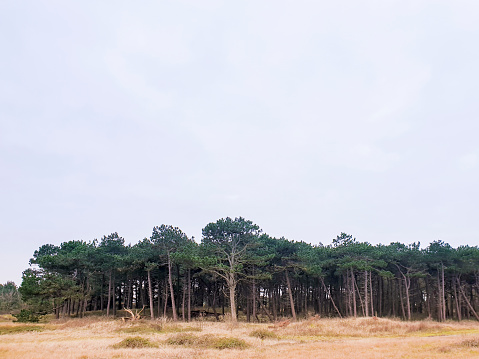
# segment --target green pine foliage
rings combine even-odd
[[[134,244],[125,244],[125,240],[115,232],[98,240],[64,242],[59,245],[45,244],[35,251],[31,260],[32,267],[24,272],[22,283],[18,291],[12,282],[0,286],[0,310],[20,309],[20,296],[34,315],[55,313],[56,317],[88,315],[92,313],[128,317],[123,308],[133,309],[144,317],[168,317],[174,320],[221,320],[227,318],[251,321],[274,321],[284,317],[308,317],[312,315],[343,317],[352,316],[378,316],[397,317],[407,320],[419,318],[431,318],[442,321],[449,319],[479,319],[479,248],[475,246],[462,246],[455,248],[439,240],[422,249],[419,243],[394,243],[373,245],[342,232],[328,245],[300,242],[268,236],[253,222],[240,217],[232,219],[228,217],[207,224],[202,231],[203,236],[199,244],[175,226],[167,225],[154,226],[151,238],[145,238]]]

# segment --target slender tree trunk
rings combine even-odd
[[[234,274],[230,273],[230,277],[228,283],[230,298],[230,306],[231,318],[232,322],[237,322],[236,303],[235,299],[236,285],[236,281],[234,277]]]
[[[355,283],[354,272],[351,268],[351,284],[352,288],[351,292],[353,301],[353,314],[356,319],[357,316],[357,307],[355,289]]]
[[[398,285],[400,301],[402,314],[403,319],[406,318],[405,310],[404,306],[404,302],[401,288],[402,286],[401,284],[402,282],[400,278],[398,278]]]
[[[106,315],[109,316],[110,312],[111,299],[112,281],[112,273],[110,270],[109,274],[109,278],[108,295],[107,307],[107,311]]]
[[[161,315],[161,281],[159,277],[158,280],[158,285],[157,304],[157,314],[159,318]]]
[[[354,285],[355,289],[357,292],[358,297],[360,302],[360,304],[362,311],[363,316],[365,316],[365,312],[364,303],[362,299],[360,291],[356,281],[355,282],[355,278],[354,281]]]
[[[185,310],[186,294],[186,286],[184,282],[186,280],[183,280],[183,288],[182,305],[182,317],[183,323],[185,320]]]
[[[102,273],[101,287],[100,296],[100,309],[103,315],[104,303],[104,274]]]
[[[404,280],[406,297],[407,315],[408,320],[410,321],[411,319],[411,314],[410,295],[410,289],[411,281],[410,277],[408,277],[404,276]]]
[[[293,316],[293,321],[295,321],[297,320],[296,315],[294,302],[292,292],[291,285],[288,273],[288,272],[287,268],[285,271],[285,275],[288,289],[289,299],[291,308],[292,318]]]
[[[437,285],[438,293],[437,304],[437,308],[438,320],[440,321],[444,321],[443,316],[443,300],[442,285],[440,277],[440,271],[438,267],[437,274]]]
[[[168,283],[169,281],[171,299],[173,315],[173,321],[177,321],[178,320],[177,316],[175,300],[174,293],[172,278],[172,264],[169,252],[168,253]]]
[[[191,277],[190,273],[191,271],[192,270],[188,269],[188,301],[187,305],[188,309],[188,322],[192,321],[191,320]]]
[[[256,317],[256,284],[254,276],[255,274],[255,269],[253,265],[253,276],[252,293],[253,293],[252,298],[252,310],[253,322],[255,321]]]
[[[272,295],[271,302],[274,319],[275,322],[277,319],[278,310],[277,305],[277,300],[276,289],[272,291]]]
[[[218,290],[217,285],[216,276],[214,276],[213,294],[212,308],[216,321],[219,321],[219,316],[217,313],[216,307],[217,295]]]
[[[262,300],[259,297],[258,302],[270,321],[273,321],[273,319],[271,315],[268,311],[264,305]],[[258,293],[253,294],[256,296],[257,294]]]
[[[364,302],[365,310],[365,316],[367,317],[369,316],[369,312],[368,293],[368,272],[366,269],[364,272],[365,281],[364,279],[364,292],[365,304]]]
[[[167,310],[168,294],[168,283],[165,283],[165,298],[163,315],[166,319],[167,315]]]
[[[457,289],[457,285],[456,280],[457,282],[457,276],[455,280],[453,280],[453,288],[455,301],[456,307],[457,317],[460,322],[462,319],[461,307],[459,301]]]
[[[473,314],[477,320],[479,320],[479,316],[472,305],[464,292],[464,291],[458,279],[458,286],[470,310]]]
[[[150,316],[153,321],[154,318],[154,310],[153,295],[153,291],[151,277],[151,270],[149,270],[147,271],[148,277],[149,296],[149,298]]]
[[[370,270],[369,275],[369,281],[370,295],[371,311],[371,315],[374,316],[374,304],[373,295],[372,278],[372,274]]]
[[[442,293],[441,297],[442,303],[442,315],[443,321],[446,321],[446,293],[444,279],[444,265],[445,264],[441,263],[441,267],[442,271],[441,275],[442,279]]]
[[[400,268],[399,265],[395,264],[404,282],[404,285],[406,297],[407,317],[407,318],[410,322],[411,318],[411,314],[410,297],[410,290],[411,280],[409,276],[407,275],[409,271],[409,268],[406,272],[406,274],[403,273]]]
[[[340,318],[342,318],[341,314],[338,308],[335,303],[330,291],[329,288],[327,288],[324,282],[324,278],[322,277],[320,277],[321,282],[325,291],[328,295],[331,302],[334,308],[338,314]]]
[[[346,275],[347,276],[343,276],[343,281],[345,282],[345,286],[347,291],[347,297],[348,303],[347,309],[348,307],[347,316],[352,316],[353,314],[352,300],[351,289],[352,288],[351,283],[351,277],[349,274],[349,270],[348,268]]]
[[[89,290],[89,279],[87,276],[86,280],[84,294],[85,292],[85,294],[82,311],[82,315],[81,316],[83,317],[86,311],[88,302]]]
[[[115,280],[115,276],[113,276],[112,283],[112,313],[113,317],[116,317],[116,291]]]

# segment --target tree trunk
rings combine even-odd
[[[365,316],[365,312],[364,303],[362,299],[360,291],[356,281],[355,282],[355,277],[354,279],[354,283],[355,289],[357,292],[358,298],[359,298],[362,311],[363,316]]]
[[[153,297],[153,293],[151,277],[151,270],[149,270],[147,271],[148,277],[149,296],[149,298],[150,316],[153,321],[154,318],[154,308]]]
[[[168,280],[169,282],[172,307],[173,315],[173,321],[177,321],[178,320],[177,316],[175,300],[174,293],[172,278],[172,264],[169,252],[168,255]]]
[[[477,313],[474,309],[469,300],[464,292],[464,291],[458,279],[457,282],[458,282],[458,286],[468,306],[470,310],[473,314],[478,321],[479,319],[479,317]]]
[[[252,310],[253,322],[255,321],[256,317],[256,284],[254,276],[255,275],[254,266],[253,269],[253,276],[252,293],[253,293],[252,298]]]
[[[457,281],[457,276],[455,281],[454,279],[453,283],[453,287],[455,300],[457,317],[460,322],[462,319],[461,307],[459,301],[457,289],[457,285],[456,281]]]
[[[261,299],[258,300],[258,301],[260,305],[260,306],[263,310],[267,316],[270,321],[273,321],[273,318],[272,317],[264,305]],[[256,297],[256,292],[255,295]]]
[[[168,294],[168,283],[165,283],[165,298],[163,315],[166,319],[167,315],[167,310]]]
[[[113,276],[112,283],[112,313],[114,318],[116,315],[116,293],[115,280],[115,276]]]
[[[297,320],[296,315],[293,297],[292,292],[291,285],[288,273],[288,272],[287,268],[285,271],[285,275],[287,284],[288,291],[290,304],[291,308],[291,313],[293,318],[293,322]]]
[[[442,293],[441,297],[442,305],[442,316],[444,322],[446,319],[446,314],[445,289],[445,282],[444,267],[443,263],[441,263],[442,273],[441,278],[442,276]]]
[[[83,317],[86,311],[88,302],[89,288],[89,279],[87,276],[86,280],[84,293],[85,297],[84,298],[82,312],[81,316]]]
[[[188,309],[188,322],[192,321],[191,320],[191,282],[190,269],[188,269],[188,301],[187,305]]]
[[[107,311],[106,315],[109,316],[110,312],[111,299],[112,281],[112,273],[110,270],[109,277],[108,295],[107,307]]]
[[[355,289],[355,283],[354,272],[351,268],[351,291],[353,302],[353,314],[356,319],[357,316],[357,307]]]
[[[402,285],[401,284],[402,282],[400,278],[398,278],[398,285],[400,301],[402,314],[403,320],[406,317],[404,305],[404,302],[401,289]]]
[[[366,269],[364,272],[364,298],[365,316],[367,317],[369,316],[369,312],[368,293],[368,272]]]
[[[325,291],[328,295],[330,299],[333,306],[338,314],[340,318],[342,318],[341,314],[338,308],[335,303],[330,291],[329,288],[327,288],[324,282],[324,278],[322,277],[320,277],[321,282]]]
[[[369,281],[370,295],[371,311],[371,315],[374,316],[374,306],[373,295],[372,278],[372,274],[370,270],[369,275]]]
[[[230,273],[230,277],[228,283],[230,298],[230,304],[231,318],[232,322],[237,322],[236,304],[235,297],[236,281],[233,274]]]
[[[182,317],[183,323],[185,320],[185,309],[186,293],[186,286],[184,282],[183,288],[182,305]]]
[[[217,294],[218,290],[217,289],[217,285],[216,276],[214,276],[213,295],[212,307],[213,311],[216,321],[219,321],[219,316],[216,309]]]

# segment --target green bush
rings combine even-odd
[[[17,322],[32,322],[34,323],[39,322],[40,318],[40,316],[38,314],[34,313],[30,310],[23,309],[17,314],[13,314],[13,315],[16,319]]]
[[[244,340],[232,337],[223,337],[219,338],[206,335],[201,336],[197,336],[189,333],[182,333],[169,338],[166,342],[167,344],[172,345],[178,345],[194,347],[210,348],[221,349],[244,349],[248,347],[248,344]]]
[[[217,349],[244,349],[248,347],[248,345],[244,340],[236,338],[230,338],[220,338],[216,339],[212,346],[213,347]]]
[[[117,344],[112,347],[117,349],[121,348],[154,348],[159,346],[155,343],[150,342],[149,340],[138,336],[134,337],[130,337],[123,340]]]
[[[41,331],[43,330],[43,327],[38,325],[0,325],[0,335],[13,334],[28,332]]]

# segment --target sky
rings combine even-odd
[[[200,242],[202,227],[221,218],[241,216],[256,223],[269,235],[326,246],[342,231],[373,244],[421,242],[422,248],[439,239],[454,245],[479,245],[479,142],[479,46],[479,1],[441,0],[248,1],[185,0],[165,1],[25,1],[3,0],[0,9],[0,284],[10,280],[20,284],[22,271],[28,268],[33,252],[43,244],[79,240],[89,241],[117,231],[130,244],[150,236],[154,225],[174,224]]]

